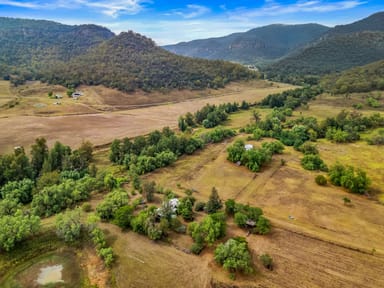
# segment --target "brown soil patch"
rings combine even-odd
[[[95,285],[99,288],[103,288],[110,287],[109,283],[110,275],[109,271],[104,265],[103,261],[98,256],[95,251],[94,247],[86,247],[82,250],[81,255],[81,266],[84,270],[86,275],[89,280],[89,285]]]

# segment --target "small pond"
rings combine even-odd
[[[62,275],[63,265],[59,264],[59,265],[48,266],[46,267],[40,268],[40,273],[37,278],[36,282],[41,285],[45,285],[51,283],[61,283],[65,281],[62,279]]]
[[[82,279],[82,271],[76,255],[73,251],[67,251],[63,252],[62,251],[45,254],[29,260],[18,267],[7,276],[3,283],[0,283],[0,288],[34,288],[53,287],[58,288],[75,287],[79,287]]]

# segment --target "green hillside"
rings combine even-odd
[[[331,91],[336,94],[355,92],[366,92],[374,90],[384,90],[384,59],[364,66],[358,67],[353,68],[345,71],[338,75],[333,74],[325,76],[321,82],[326,89]]]
[[[344,34],[365,31],[379,31],[383,32],[384,30],[384,12],[380,12],[373,14],[370,16],[361,20],[345,25],[338,25],[333,28],[334,29],[329,30],[327,34],[329,35]]]
[[[339,72],[353,67],[367,64],[379,60],[384,59],[384,13],[377,13],[369,17],[348,25],[338,26],[332,29],[318,40],[304,48],[294,52],[281,60],[269,66],[266,70],[267,75],[271,78],[289,81],[304,75],[323,75],[328,73]]]
[[[85,53],[89,48],[113,37],[113,33],[107,29],[96,25],[83,25],[75,26],[65,25],[51,21],[7,18],[0,17],[0,76],[6,77],[14,73],[21,75],[21,78],[28,77],[34,71],[38,70],[42,63],[47,61],[58,60],[66,61],[75,56]]]
[[[121,34],[91,49],[88,53],[74,58],[68,62],[57,62],[53,65],[47,66],[41,79],[50,83],[76,86],[80,84],[95,85],[102,84],[106,86],[128,92],[137,89],[149,90],[156,89],[167,89],[182,88],[197,89],[209,87],[221,87],[230,81],[256,77],[255,73],[240,65],[222,61],[213,61],[189,58],[175,55],[155,45],[152,40],[134,32],[130,31]]]
[[[321,75],[329,73],[338,72],[357,66],[364,65],[371,62],[377,61],[384,58],[384,32],[358,32],[360,33],[345,34],[327,38],[314,44],[307,48],[272,65],[266,70],[270,78],[280,74],[283,81],[285,77],[294,77],[294,75]]]
[[[288,25],[275,24],[253,29],[243,33],[236,33],[223,37],[198,40],[188,42],[184,42],[174,45],[163,46],[164,48],[172,52],[180,55],[210,59],[221,59],[250,64],[256,64],[261,63],[282,57],[293,50],[301,46],[318,38],[330,28],[318,24]]]

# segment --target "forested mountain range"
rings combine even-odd
[[[293,79],[296,75],[321,75],[334,72],[339,72],[353,67],[367,64],[379,60],[384,59],[384,12],[379,12],[359,21],[346,25],[337,26],[329,31],[317,40],[308,45],[304,48],[298,50],[267,68],[267,72],[270,77],[276,77],[281,80]]]
[[[180,55],[210,59],[220,59],[249,64],[261,63],[270,61],[284,56],[301,46],[318,38],[330,29],[328,27],[317,24],[289,25],[275,24],[253,29],[243,33],[235,33],[224,37],[196,40],[189,42],[184,42],[173,45],[164,46],[165,49]]]
[[[265,72],[268,77],[275,80],[301,83],[303,77],[316,76],[337,72],[384,59],[384,12],[378,12],[368,17],[350,24],[337,26],[330,28],[316,24],[294,25],[271,25],[254,29],[244,33],[236,33],[224,37],[199,40],[164,46],[169,50],[178,54],[211,59],[221,59],[250,64],[255,64]]]
[[[20,84],[27,80],[35,79],[71,86],[82,84],[96,85],[101,84],[124,91],[131,91],[139,88],[146,90],[165,88],[190,88],[221,87],[229,81],[256,77],[255,73],[239,65],[221,61],[198,60],[175,55],[159,47],[150,39],[133,32],[127,32],[116,35],[106,28],[94,25],[71,26],[49,21],[6,18],[0,16],[0,76],[5,79],[9,79],[16,85]]]

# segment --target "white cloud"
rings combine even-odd
[[[279,2],[272,0],[265,0],[265,5],[259,8],[253,9],[245,9],[241,8],[236,10],[229,13],[230,18],[240,20],[240,19],[257,17],[260,16],[274,16],[288,14],[307,12],[314,12],[320,13],[336,11],[351,9],[367,3],[366,1],[356,0],[346,0],[335,2],[331,2],[320,0],[308,0],[310,1],[303,0],[290,4],[280,4]]]
[[[151,3],[151,0],[71,0],[47,1],[49,0],[23,2],[8,0],[0,0],[0,5],[4,5],[18,7],[34,9],[57,9],[64,8],[68,9],[91,8],[101,13],[115,18],[121,14],[136,14],[143,10],[146,3]]]
[[[215,18],[213,19],[191,19],[175,21],[177,20],[164,20],[156,21],[156,24],[147,20],[140,21],[136,20],[118,21],[106,23],[96,23],[102,26],[109,28],[117,34],[123,31],[132,30],[151,38],[159,45],[173,44],[178,42],[199,39],[224,36],[236,32],[246,31],[253,28],[261,25],[265,23],[247,22],[233,22],[222,19]],[[76,21],[67,22],[67,24],[81,24]]]
[[[20,2],[14,1],[0,0],[0,5],[4,5],[17,7],[26,8],[30,8],[35,9],[40,8],[40,4],[33,2]]]
[[[187,5],[186,9],[175,9],[166,14],[167,15],[177,15],[182,17],[186,19],[190,19],[199,17],[210,12],[211,10],[207,7],[200,5],[190,4],[188,5]]]

